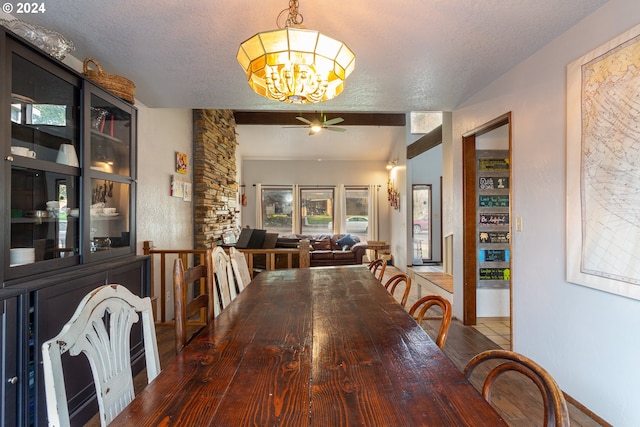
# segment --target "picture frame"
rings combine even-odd
[[[640,300],[640,248],[635,244],[640,238],[640,223],[636,220],[637,190],[640,186],[640,171],[635,164],[639,158],[637,146],[640,135],[640,115],[635,96],[640,78],[633,70],[637,68],[635,52],[640,51],[640,24],[632,28],[580,57],[567,65],[567,124],[566,277],[567,282],[634,299]],[[618,119],[612,123],[611,117]]]
[[[184,183],[183,184],[183,201],[188,202],[192,200],[192,185],[190,182],[186,182]]]
[[[187,155],[184,153],[180,152],[176,152],[175,161],[175,171],[178,173],[183,174],[187,174]]]
[[[182,177],[172,175],[171,177],[170,188],[170,193],[171,197],[182,198],[184,197],[184,183],[181,178]]]

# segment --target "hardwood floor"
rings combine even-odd
[[[544,417],[542,402],[538,389],[531,381],[513,373],[505,373],[503,377],[496,382],[499,387],[494,390],[492,404],[510,425],[516,427],[540,426]],[[501,348],[505,343],[500,341],[500,334],[504,340],[508,334],[501,319],[488,319],[477,327],[464,326],[460,320],[454,318],[451,323],[447,340],[443,351],[461,371],[472,357],[485,350]],[[584,410],[568,401],[571,426],[610,426],[594,414],[588,414],[588,410]],[[422,325],[429,336],[435,340],[439,326],[439,321],[433,320],[426,322]],[[481,366],[471,379],[477,389],[481,389],[481,382],[488,371],[488,366],[483,370]],[[385,271],[383,282],[400,271],[395,267],[389,265]],[[412,289],[407,304],[408,310],[418,297],[418,290]],[[486,336],[481,330],[491,337]]]
[[[511,426],[518,427],[538,426],[542,424],[543,414],[541,398],[536,386],[530,381],[512,373],[506,373],[497,383],[492,404]],[[450,328],[444,352],[461,371],[468,361],[479,352],[489,349],[500,348],[497,344],[474,328],[465,326],[457,319],[453,319]],[[156,325],[156,332],[162,368],[175,356],[173,325],[167,325]],[[592,418],[578,407],[568,402],[572,427],[609,426],[603,421]],[[439,324],[435,321],[427,321],[423,326],[429,335],[435,340]],[[142,371],[134,380],[136,395],[146,384],[146,372]],[[487,371],[479,368],[472,378],[472,382],[478,388]],[[397,268],[390,266],[386,268],[384,280],[399,272]],[[412,293],[407,304],[407,310],[415,302],[417,294]],[[99,426],[99,420],[96,415],[86,426]]]

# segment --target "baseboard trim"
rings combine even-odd
[[[563,392],[565,397],[566,401],[570,403],[592,419],[601,426],[606,427],[613,427],[613,425],[607,422],[592,411],[581,403],[569,395],[565,392]]]

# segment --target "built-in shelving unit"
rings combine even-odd
[[[141,296],[149,295],[149,257],[135,255],[136,139],[137,111],[135,107],[87,80],[80,74],[4,29],[0,29],[0,146],[3,154],[0,170],[3,184],[0,190],[0,218],[2,222],[0,273],[2,284],[0,290],[1,328],[0,343],[3,359],[1,387],[4,425],[47,426],[47,419],[40,349],[42,343],[58,333],[72,315],[81,299],[93,289],[104,284],[119,283]],[[68,404],[73,424],[82,424],[98,410],[89,364],[83,356],[62,359],[70,375],[66,376]],[[134,329],[131,352],[135,367],[142,366],[142,339],[140,330]]]

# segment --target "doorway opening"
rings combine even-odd
[[[510,112],[463,135],[463,263],[464,286],[463,291],[463,324],[468,325],[476,325],[490,321],[498,321],[508,326],[508,333],[502,330],[496,343],[504,347],[511,348],[512,336],[511,320],[512,316],[512,282],[511,267],[513,258],[511,248],[511,202],[512,174],[511,149],[512,145]],[[484,331],[478,326],[479,331],[493,334],[494,331]]]

